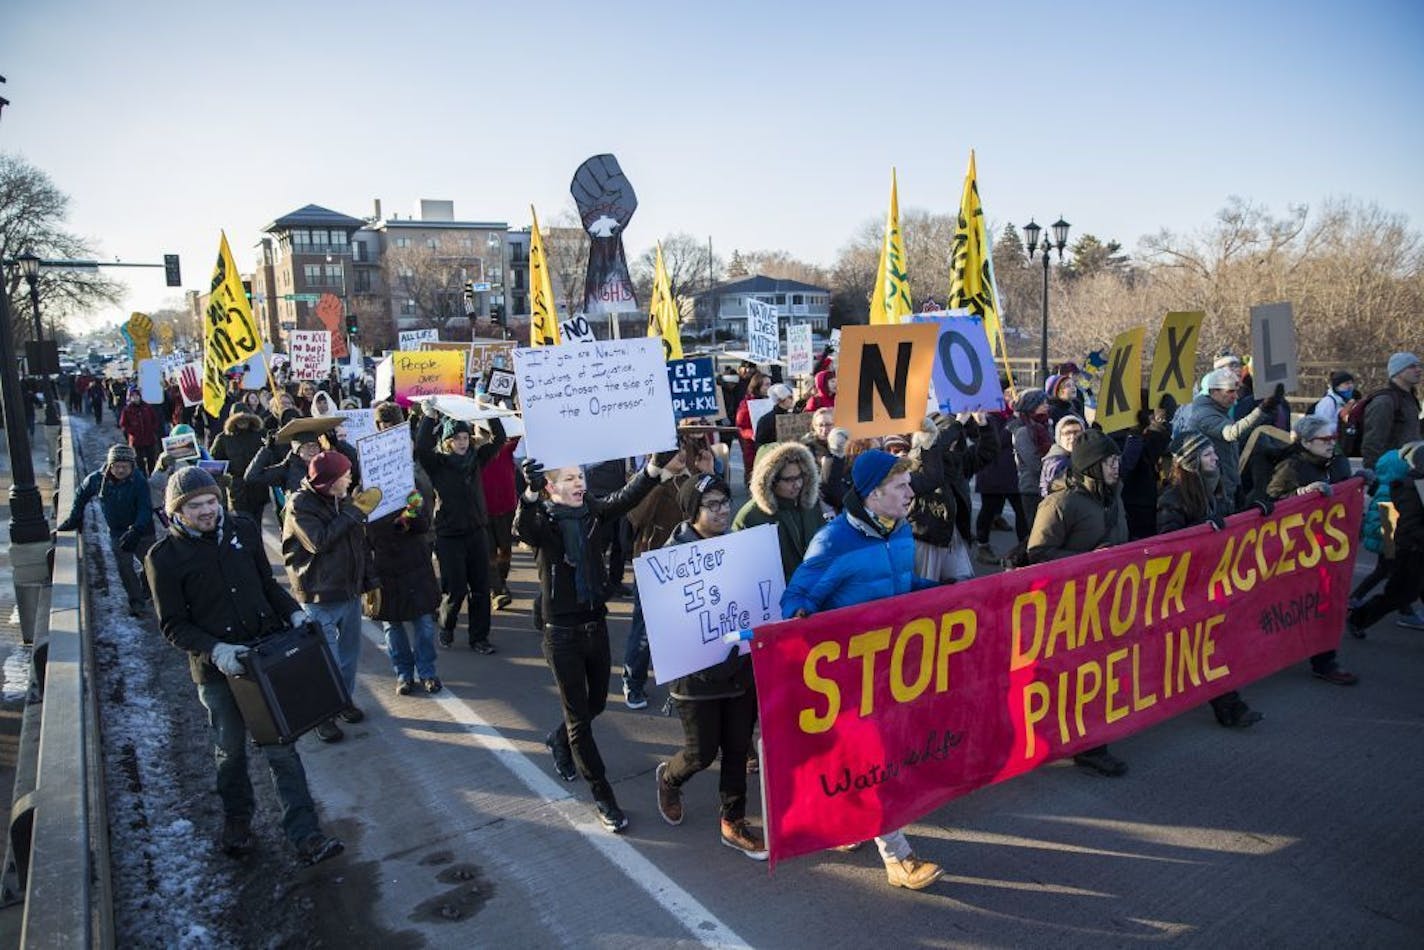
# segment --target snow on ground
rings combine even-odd
[[[31,646],[21,644],[16,646],[4,661],[3,672],[3,689],[0,693],[0,701],[9,702],[24,700],[28,694],[30,683],[30,667],[33,650]]]

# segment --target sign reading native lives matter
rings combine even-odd
[[[934,323],[939,327],[933,370],[934,403],[941,412],[952,413],[1002,409],[1004,405],[1003,393],[982,317],[963,311],[942,311],[917,315],[915,321]]]
[[[547,469],[676,448],[676,436],[672,401],[660,338],[643,338],[515,349],[514,362],[526,430],[525,446],[528,456],[543,462]]]
[[[911,432],[919,428],[925,414],[940,327],[933,323],[907,323],[898,325],[848,326],[842,328],[834,422],[855,438]]]
[[[747,317],[748,347],[753,362],[767,364],[780,362],[779,345],[778,318],[775,307],[751,297],[746,299]]]
[[[658,684],[708,668],[726,659],[730,648],[721,637],[780,619],[784,577],[775,525],[762,525],[746,530],[684,544],[672,545],[650,551],[634,560],[638,594],[646,624]]]
[[[1137,327],[1118,334],[1110,350],[1104,380],[1098,400],[1096,420],[1106,434],[1132,427],[1137,423],[1137,414],[1142,409],[1141,372],[1145,327]]]
[[[1206,525],[1005,573],[838,609],[756,630],[752,649],[765,754],[761,768],[772,862],[862,840],[913,822],[959,796],[1099,745],[1114,743],[1185,711],[1200,715],[1203,702],[1338,645],[1344,623],[1363,505],[1361,480],[1338,483],[1332,497],[1311,493],[1282,500],[1266,519],[1255,511],[1231,517],[1223,531]]]
[[[394,398],[403,407],[408,407],[412,400],[421,396],[443,394],[463,394],[465,390],[465,372],[467,364],[467,354],[457,350],[424,350],[413,352],[398,352],[391,354],[393,376]]]
[[[810,376],[814,363],[812,335],[812,328],[810,324],[789,324],[786,331],[787,349],[787,370],[792,377]]]
[[[367,517],[371,520],[375,520],[405,507],[407,496],[415,489],[413,459],[409,428],[402,424],[360,439],[355,444],[358,454],[363,489],[378,488],[382,493],[381,502]]]
[[[1255,392],[1260,395],[1268,395],[1277,384],[1284,384],[1286,392],[1295,392],[1298,387],[1299,367],[1292,307],[1289,302],[1251,306],[1252,373]]]
[[[1154,409],[1159,408],[1164,395],[1171,394],[1180,407],[1192,401],[1197,347],[1205,315],[1202,311],[1191,312],[1169,312],[1165,316],[1155,344],[1148,386],[1151,403],[1147,408]]]
[[[717,387],[714,372],[714,362],[711,356],[669,360],[666,366],[675,417],[679,422],[685,418],[718,417],[720,413],[717,397]]]
[[[290,363],[290,374],[293,379],[307,381],[324,379],[329,375],[332,361],[332,349],[330,332],[323,330],[308,331],[294,330],[288,333],[288,347]]]

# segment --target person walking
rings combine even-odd
[[[137,388],[128,391],[127,402],[119,415],[117,426],[126,437],[128,443],[133,449],[145,476],[151,474],[159,453],[159,442],[162,434],[158,416],[153,407],[143,401]]]
[[[405,507],[367,524],[367,534],[378,582],[363,598],[364,615],[380,623],[384,633],[386,649],[396,677],[396,691],[400,696],[412,693],[417,682],[428,695],[440,692],[443,685],[436,672],[436,625],[434,613],[438,606],[440,595],[427,538],[431,521],[421,492],[413,491],[407,496]]]
[[[1179,413],[1178,422],[1174,424],[1174,440],[1182,440],[1192,431],[1199,432],[1210,439],[1218,457],[1224,493],[1233,510],[1239,509],[1244,502],[1239,466],[1241,449],[1254,429],[1270,420],[1284,399],[1284,385],[1278,385],[1273,393],[1258,403],[1240,419],[1233,421],[1230,413],[1237,404],[1240,381],[1229,367],[1221,367],[1207,374],[1203,382],[1206,392],[1195,397],[1185,412]]]
[[[248,515],[260,525],[269,497],[269,490],[261,484],[248,484],[245,477],[248,468],[263,448],[265,441],[265,430],[260,416],[245,410],[246,403],[240,403],[243,409],[235,407],[225,422],[222,431],[213,442],[210,451],[212,459],[228,461],[228,474],[231,479],[229,495],[234,510]]]
[[[130,613],[138,617],[146,608],[150,594],[136,567],[154,541],[153,513],[148,481],[138,470],[136,452],[129,445],[115,444],[108,449],[104,466],[88,475],[81,484],[68,515],[56,528],[61,531],[73,531],[82,529],[85,507],[97,496],[109,531],[110,550],[127,597]]]
[[[1421,407],[1416,388],[1424,378],[1424,371],[1417,356],[1408,352],[1397,352],[1390,356],[1387,363],[1388,385],[1367,397],[1364,409],[1361,436],[1361,452],[1363,467],[1373,469],[1379,458],[1387,451],[1420,439],[1421,433],[1420,419]]]

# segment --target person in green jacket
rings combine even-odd
[[[763,448],[754,465],[749,486],[751,497],[737,513],[731,525],[734,531],[766,524],[776,524],[784,573],[788,580],[803,559],[812,538],[825,524],[819,504],[819,477],[813,455],[809,448],[800,442],[784,442]]]

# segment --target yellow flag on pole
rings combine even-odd
[[[251,307],[224,233],[220,233],[220,246],[211,282],[211,290],[204,318],[204,361],[203,406],[210,415],[216,416],[221,413],[227,394],[225,374],[228,369],[264,352],[259,325],[253,318]]]
[[[899,224],[896,174],[892,167],[892,186],[884,238],[876,274],[876,281],[870,304],[869,324],[899,324],[912,310],[906,255]]]
[[[530,346],[535,347],[557,345],[561,343],[556,300],[553,292],[552,283],[536,213],[531,205],[532,224],[529,261],[531,296]]]
[[[984,328],[995,352],[1003,353],[1003,344],[999,310],[991,269],[991,252],[988,246],[982,206],[978,192],[975,156],[971,149],[967,173],[964,182],[952,252],[952,260],[947,309],[962,309],[982,318]]]
[[[661,337],[666,360],[683,358],[683,348],[680,340],[679,321],[680,313],[673,297],[659,241],[656,246],[655,271],[648,322],[647,337]]]

